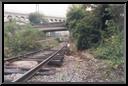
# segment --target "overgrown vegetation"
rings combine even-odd
[[[59,42],[55,39],[53,38],[50,38],[40,41],[39,42],[43,48],[52,48],[58,46]]]
[[[45,34],[44,33],[37,30],[31,27],[31,25],[27,25],[21,26],[16,24],[15,19],[14,21],[7,23],[5,23],[4,28],[4,56],[7,57],[13,56],[23,53],[23,52],[36,50],[42,48],[40,44],[35,41],[37,41],[43,39],[45,38],[43,38]]]
[[[43,14],[35,13],[30,13],[29,16],[29,20],[32,25],[37,24],[47,23],[48,21],[45,19]]]
[[[69,10],[67,16],[67,26],[69,29],[71,35],[71,39],[76,46],[77,50],[83,51],[81,50],[91,49],[93,54],[95,55],[95,57],[102,59],[107,59],[113,62],[113,64],[119,64],[123,63],[123,43],[123,30],[124,22],[123,24],[124,18],[122,15],[123,15],[124,11],[123,5],[119,4],[118,5],[110,4],[106,4],[98,5],[100,4],[95,5],[91,4],[86,4],[82,5],[72,5]],[[91,11],[87,11],[87,10],[90,6],[92,9]]]

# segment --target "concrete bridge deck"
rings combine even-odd
[[[68,30],[65,24],[66,23],[49,23],[40,25],[35,25],[32,27],[40,30],[46,32],[59,31],[64,31]]]
[[[69,30],[65,27],[47,27],[43,28],[37,28],[38,30],[46,32],[59,31],[65,31]]]

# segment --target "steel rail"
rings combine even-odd
[[[4,61],[8,61],[21,58],[22,57],[24,57],[28,55],[34,54],[41,51],[42,50],[37,50],[39,51],[36,51],[28,53],[14,57],[6,59],[4,59]]]
[[[66,47],[64,45],[63,47],[51,55],[46,59],[44,60],[36,66],[28,71],[22,76],[17,79],[12,81],[13,82],[24,82],[28,80],[30,78],[37,72],[41,69],[42,66],[46,64],[53,59],[54,56],[58,54],[56,53],[58,53]]]
[[[49,49],[50,48],[44,48],[46,49],[42,49],[32,52],[21,55],[18,56],[5,59],[3,60],[6,61],[10,61],[16,59],[18,59],[22,57],[26,57],[25,56],[37,53],[41,51],[49,50]],[[54,50],[50,50],[51,51],[52,51]]]
[[[5,59],[3,60],[5,61],[9,61],[17,59],[20,59],[21,57],[25,57],[25,56],[34,54],[39,52],[42,51],[48,50],[48,48],[44,49],[42,49],[32,52],[21,55],[18,56]]]

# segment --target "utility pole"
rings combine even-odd
[[[39,4],[36,4],[36,13],[39,13]]]

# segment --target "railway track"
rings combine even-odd
[[[49,48],[45,49],[41,49],[33,52],[31,52],[21,55],[14,57],[4,59],[4,62],[10,61],[9,62],[17,60],[21,58],[23,58],[34,54],[38,53],[42,51],[49,50]]]
[[[45,72],[49,71],[49,69],[44,67],[45,65],[50,64],[56,64],[56,63],[60,65],[60,63],[62,64],[64,57],[64,55],[67,47],[64,43],[64,45],[57,49],[53,49],[49,50],[48,49],[41,51],[43,50],[41,50],[34,52],[26,54],[25,54],[22,56],[17,57],[3,60],[6,62],[10,62],[6,65],[5,63],[4,68],[4,76],[16,74],[20,74],[21,75],[17,78],[13,79],[7,79],[3,78],[6,79],[3,81],[8,82],[26,82],[30,79],[35,75],[43,75],[48,74]],[[16,61],[34,61],[38,63],[32,67],[27,67],[29,68],[24,67],[20,67],[12,65],[10,64]]]

